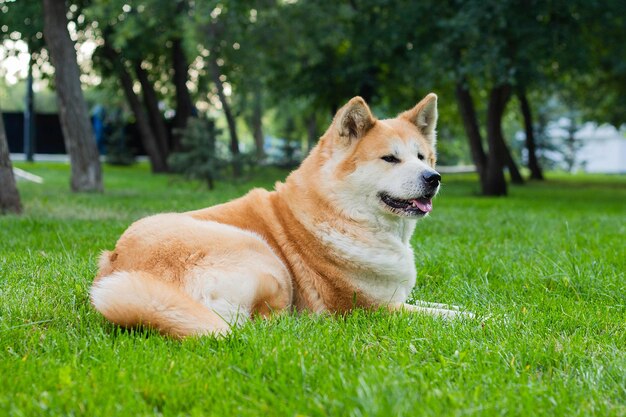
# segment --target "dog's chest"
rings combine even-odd
[[[318,236],[337,258],[341,259],[345,266],[345,273],[344,278],[348,280],[350,284],[357,288],[368,297],[378,303],[404,302],[415,284],[416,271],[412,248],[400,239],[385,233],[371,234],[362,240],[332,229],[321,228],[318,232]]]

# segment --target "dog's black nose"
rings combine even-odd
[[[441,177],[439,173],[435,171],[432,171],[428,170],[430,171],[425,171],[422,175],[422,177],[426,184],[434,186],[438,185],[441,179]]]

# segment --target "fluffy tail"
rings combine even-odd
[[[157,329],[163,334],[181,338],[187,336],[212,334],[217,335],[227,333],[229,329],[229,325],[213,311],[194,300],[172,284],[158,279],[148,273],[136,271],[130,272],[115,272],[109,275],[100,277],[92,286],[90,292],[91,301],[96,309],[112,322],[125,327],[144,325]]]

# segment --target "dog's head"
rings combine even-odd
[[[437,98],[436,94],[429,94],[413,108],[392,119],[378,120],[373,116],[368,106],[362,98],[355,97],[339,110],[327,132],[323,136],[317,149],[318,157],[319,181],[324,181],[319,186],[328,197],[329,203],[338,205],[338,209],[353,218],[376,218],[383,217],[418,218],[427,215],[432,209],[432,199],[439,191],[441,176],[434,170],[436,159],[435,146],[436,142]]]

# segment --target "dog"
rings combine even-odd
[[[90,290],[91,304],[108,320],[124,327],[147,326],[174,337],[227,334],[232,327],[252,318],[265,318],[284,311],[346,312],[356,308],[381,308],[415,311],[447,317],[467,315],[458,309],[435,303],[405,304],[416,281],[414,254],[410,241],[418,220],[432,212],[432,200],[439,190],[441,177],[435,169],[436,151],[437,96],[432,92],[411,109],[392,119],[377,120],[362,97],[354,97],[338,111],[328,129],[302,164],[272,191],[254,189],[244,196],[227,203],[190,212],[158,214],[136,221],[121,236],[113,251],[105,251],[101,256],[98,273]]]

